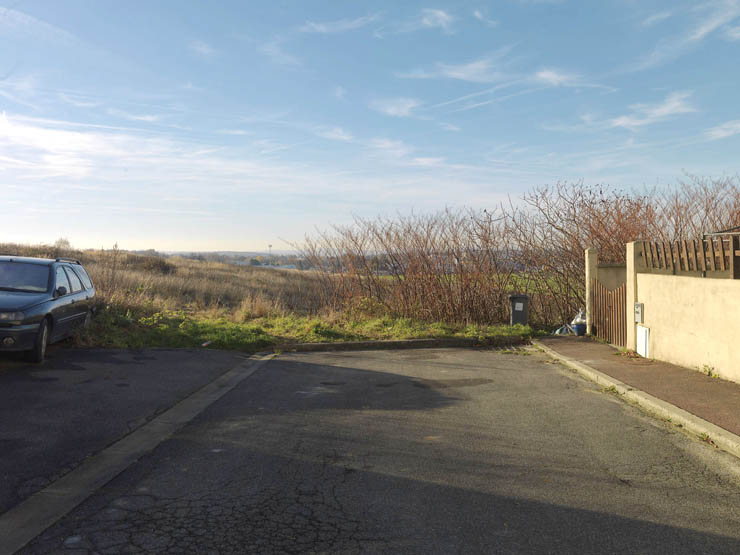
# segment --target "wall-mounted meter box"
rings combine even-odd
[[[644,322],[643,316],[644,310],[644,304],[642,303],[634,303],[634,322],[636,323],[640,323],[640,324]]]

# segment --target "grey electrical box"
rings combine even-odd
[[[634,303],[634,322],[637,323],[643,323],[644,304],[642,303]]]
[[[513,325],[518,324],[527,325],[528,317],[528,309],[529,297],[526,295],[510,295],[509,298],[511,306],[510,319],[510,324]]]

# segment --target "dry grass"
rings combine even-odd
[[[231,265],[221,263],[138,255],[113,249],[104,251],[77,251],[46,245],[31,246],[0,244],[0,253],[53,258],[61,256],[80,259],[96,284],[101,309],[91,328],[76,338],[78,344],[88,346],[126,348],[169,347],[197,348],[203,346],[252,352],[268,348],[281,349],[295,343],[312,342],[445,337],[473,337],[488,345],[522,341],[533,333],[529,328],[504,326],[465,326],[424,322],[401,318],[369,316],[365,307],[334,311],[324,303],[324,286],[318,273]]]
[[[124,309],[147,314],[163,310],[185,310],[189,312],[231,314],[236,321],[243,321],[250,318],[293,313],[304,315],[318,314],[323,308],[321,283],[313,273],[294,270],[280,270],[193,260],[177,257],[166,258],[133,254],[116,249],[83,251],[63,249],[50,245],[32,245],[0,244],[0,253],[52,258],[67,257],[79,259],[91,275],[103,304],[119,306]]]

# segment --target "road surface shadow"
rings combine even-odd
[[[193,456],[193,446],[175,439],[155,457],[149,457],[112,482],[19,553],[32,554],[53,553],[66,548],[86,549],[90,552],[126,552],[145,549],[149,552],[326,553],[374,552],[379,553],[689,553],[739,554],[739,538],[692,529],[627,517],[548,502],[413,479],[357,468],[353,462],[327,453],[321,461],[310,461],[301,456],[278,456],[229,448],[204,450]],[[489,483],[489,490],[505,487],[505,483]]]

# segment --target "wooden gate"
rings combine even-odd
[[[626,283],[610,292],[601,283],[593,278],[592,282],[593,300],[593,324],[596,337],[614,345],[626,346]]]

